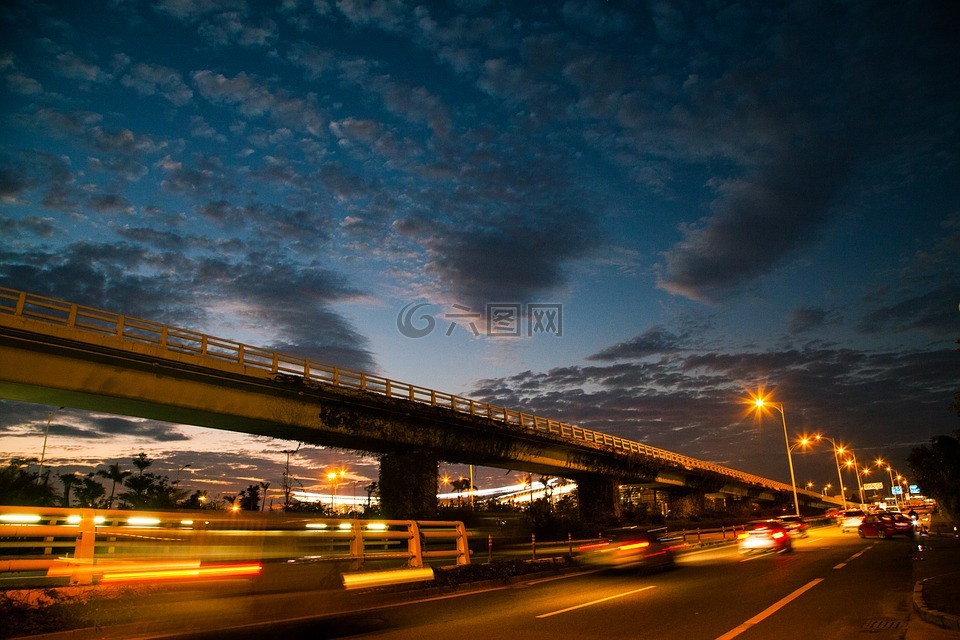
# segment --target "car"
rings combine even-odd
[[[776,518],[787,530],[790,535],[794,537],[808,537],[808,533],[809,525],[801,516],[791,515],[777,517]]]
[[[843,534],[849,530],[856,530],[862,522],[866,515],[866,513],[859,509],[850,509],[842,512],[838,520],[839,525]]]
[[[781,522],[775,519],[768,520],[757,520],[749,522],[745,525],[744,531],[737,536],[739,553],[748,553],[752,551],[764,551],[787,552],[792,551],[792,540],[788,531]]]
[[[861,538],[872,537],[887,538],[897,535],[912,536],[914,531],[914,524],[911,519],[901,514],[876,513],[865,516],[862,522],[858,527],[858,533]]]
[[[635,526],[611,529],[603,535],[599,541],[585,544],[578,547],[577,559],[581,564],[601,569],[660,569],[672,567],[674,563],[674,546],[656,530],[650,530]]]

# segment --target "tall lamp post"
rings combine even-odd
[[[785,417],[785,412],[782,403],[767,403],[761,395],[755,399],[754,403],[757,409],[761,411],[765,406],[769,406],[777,410],[781,413],[785,443],[789,467],[795,510],[795,515],[800,516],[799,503],[791,451],[791,447],[789,439]]]
[[[327,473],[327,478],[333,486],[333,492],[331,498],[331,507],[335,514],[336,512],[336,499],[338,487],[346,472],[342,467],[336,471],[331,471]]]
[[[847,504],[841,471],[839,461],[839,454],[844,452],[843,446],[838,446],[833,439],[826,437],[821,434],[814,435],[815,440],[819,441],[823,440],[831,443],[833,450],[839,483],[838,487],[840,491],[843,504],[843,509],[847,510]]]
[[[892,467],[888,464],[881,458],[878,457],[875,461],[875,463],[878,467],[878,468],[887,470],[889,476],[891,491],[891,495],[894,499],[899,505],[899,500],[897,499],[897,495],[893,493],[893,488],[894,482],[893,471]]]
[[[41,454],[39,461],[38,480],[39,481],[43,474],[43,469],[50,427],[53,415],[64,408],[62,406],[49,412],[46,424]]]
[[[857,480],[861,506],[864,504],[864,496],[860,473],[855,454],[851,450],[849,453],[851,457],[847,459],[845,466],[852,467],[855,473]]]

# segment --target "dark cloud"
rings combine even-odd
[[[663,327],[652,327],[643,333],[628,341],[614,345],[588,357],[587,360],[597,360],[601,361],[625,359],[638,359],[652,356],[673,354],[683,350],[682,339]]]
[[[910,449],[941,433],[950,433],[957,420],[949,405],[953,396],[958,356],[948,345],[940,350],[909,353],[863,352],[841,349],[804,349],[763,352],[700,352],[652,362],[623,363],[599,367],[563,367],[543,373],[527,372],[500,379],[480,381],[471,396],[499,406],[506,406],[644,442],[662,448],[740,468],[750,468],[770,477],[783,477],[785,463],[778,457],[765,460],[750,457],[759,436],[755,420],[748,415],[748,393],[763,387],[785,406],[790,434],[819,431],[851,444],[862,457],[884,455],[903,460]],[[782,455],[783,437],[775,430],[766,436],[772,455]],[[828,471],[832,460],[810,460],[808,469],[817,464]]]
[[[119,436],[130,436],[149,442],[174,442],[191,440],[176,425],[119,416],[109,416],[64,408],[54,409],[40,405],[0,400],[0,404],[7,419],[0,427],[0,433],[7,437],[42,438],[47,431],[47,424],[49,419],[49,436],[53,441],[68,442],[72,439],[89,440],[107,440]]]
[[[960,305],[960,296],[955,285],[949,284],[928,292],[906,299],[902,299],[874,310],[864,315],[858,325],[859,330],[871,334],[893,331],[900,332],[911,330],[919,330],[931,336],[943,336],[958,332],[958,305]]]
[[[711,301],[757,278],[785,260],[796,257],[797,253],[818,239],[823,226],[830,220],[831,206],[849,171],[844,162],[831,161],[824,146],[804,159],[792,154],[766,166],[760,174],[722,188],[724,194],[716,205],[717,213],[699,224],[684,229],[684,241],[664,254],[664,270],[659,286],[667,291],[696,300]]]
[[[788,328],[791,333],[796,334],[803,333],[823,327],[830,323],[837,322],[836,313],[828,309],[820,307],[806,307],[802,308],[797,308],[791,311],[788,321]]]
[[[240,301],[246,308],[244,319],[272,334],[284,336],[275,346],[296,355],[317,357],[344,366],[371,369],[375,366],[366,341],[346,320],[329,308],[332,303],[360,295],[342,276],[323,268],[301,268],[266,254],[252,254],[245,257],[245,262],[231,262],[224,260],[192,260],[179,253],[153,253],[139,245],[78,243],[56,255],[0,253],[0,283],[6,286],[149,320],[197,330],[212,321],[206,305],[216,306],[219,301]],[[177,235],[132,234],[157,244],[169,244],[176,241]],[[164,267],[165,277],[139,275],[144,269]]]

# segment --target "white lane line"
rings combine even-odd
[[[642,588],[618,594],[597,600],[555,611],[536,616],[537,619],[545,618],[582,608],[598,604],[619,598],[624,597],[655,588],[655,585],[650,585]]]
[[[854,560],[863,554],[867,551],[873,547],[867,547],[855,554],[843,562],[833,567],[834,570],[840,569],[850,562]]]
[[[800,596],[807,591],[823,581],[821,577],[810,582],[792,593],[732,630],[718,637],[716,640],[729,640],[737,636],[765,619]]]

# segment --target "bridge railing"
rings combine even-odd
[[[424,568],[432,562],[448,565],[469,564],[468,534],[462,522],[446,521],[378,520],[313,518],[306,514],[262,514],[254,512],[193,511],[157,512],[50,507],[22,507],[0,506],[0,573],[44,572],[48,578],[67,578],[75,584],[114,580],[135,571],[150,579],[175,567],[186,571],[222,567],[250,567],[250,563],[273,560],[321,562],[337,562],[358,570],[368,562],[388,560],[403,562],[409,568]]]
[[[557,435],[568,440],[662,460],[684,468],[713,472],[742,482],[780,491],[791,491],[790,485],[647,445],[643,443],[511,409],[363,372],[356,371],[189,330],[59,300],[0,286],[0,318],[11,317],[65,327],[81,334],[86,333],[112,337],[125,342],[146,344],[177,354],[187,354],[203,358],[212,366],[217,362],[278,374],[300,377],[307,381],[440,407],[461,413],[487,418],[504,424]],[[811,498],[820,495],[801,490]]]

